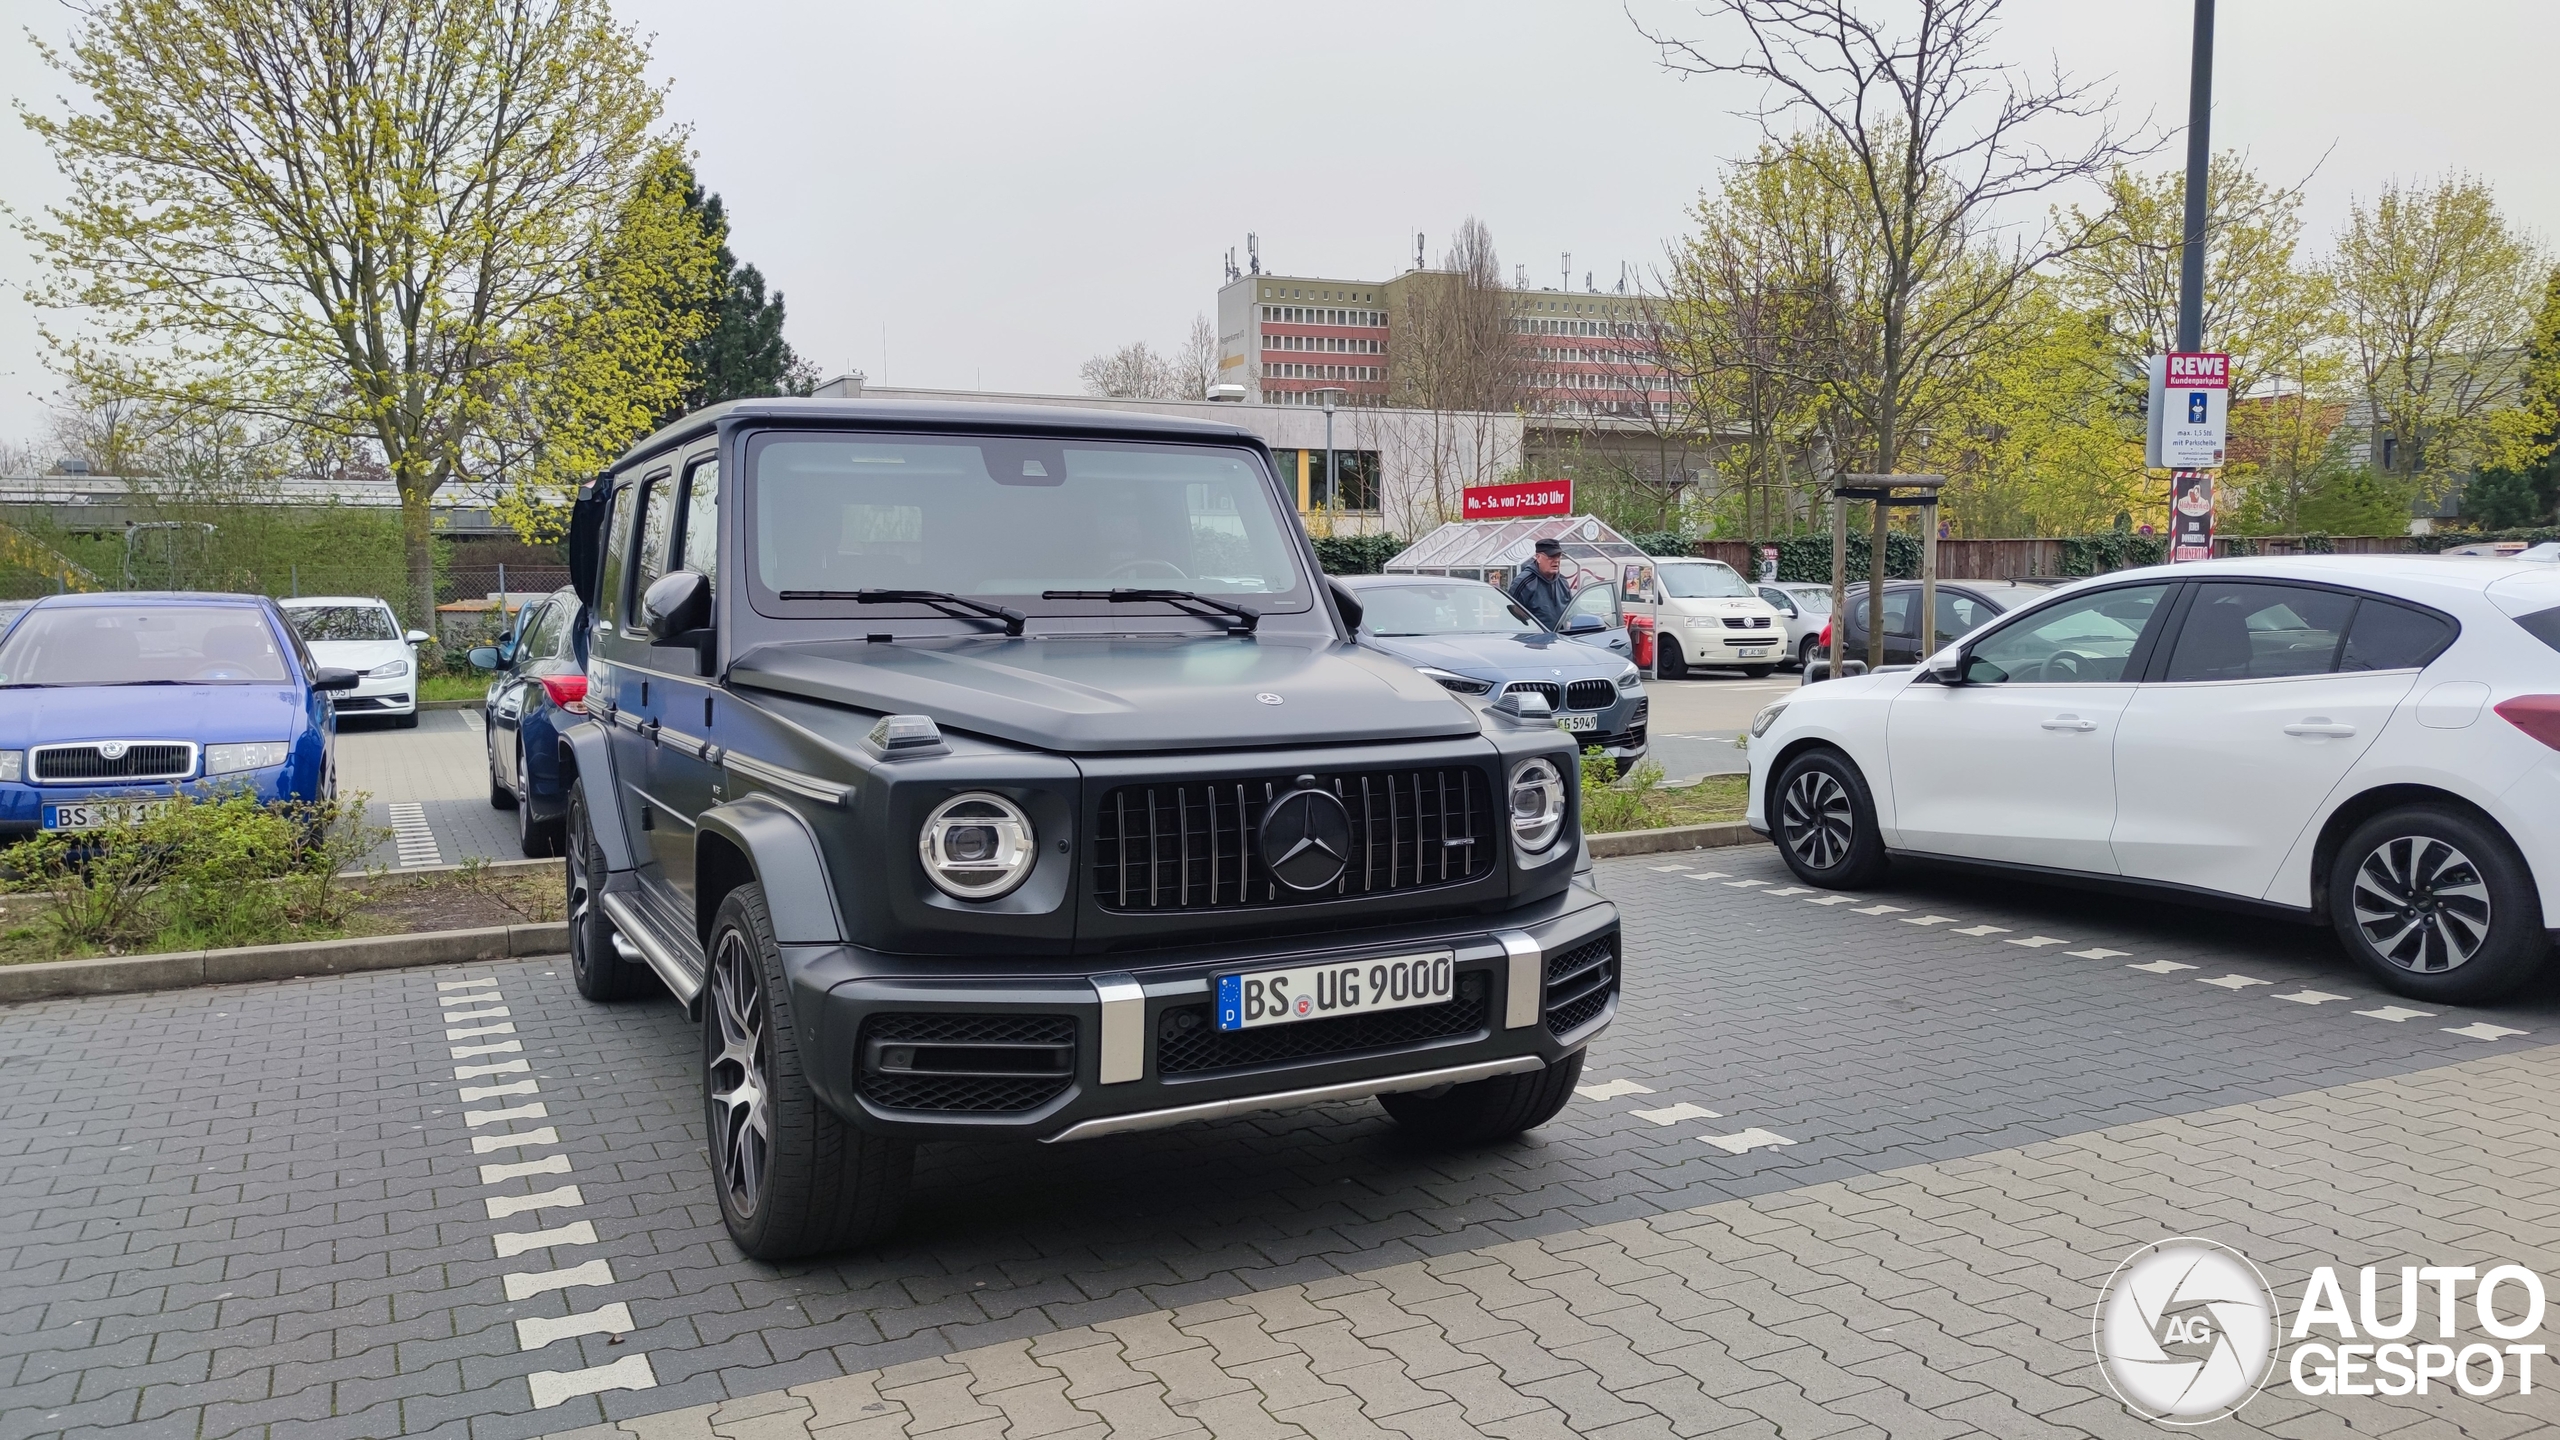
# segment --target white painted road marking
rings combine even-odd
[[[555,1128],[546,1126],[530,1131],[488,1136],[472,1137],[472,1147],[475,1154],[486,1154],[501,1149],[520,1146],[552,1145],[560,1142]]]
[[[493,1236],[496,1258],[510,1258],[531,1251],[563,1245],[578,1245],[599,1243],[590,1221],[580,1220],[569,1225],[546,1230],[526,1232],[502,1232]]]
[[[498,1074],[529,1073],[529,1061],[519,1058],[505,1061],[478,1065],[465,1065],[455,1067],[454,1079],[459,1080],[481,1078]]]
[[[1642,1095],[1654,1093],[1650,1088],[1627,1079],[1612,1079],[1604,1082],[1576,1087],[1576,1094],[1590,1101],[1604,1101],[1626,1095]]]
[[[445,1030],[444,1038],[447,1042],[486,1035],[512,1035],[518,1032],[510,1020],[490,1025]]]
[[[2298,992],[2272,996],[2273,999],[2314,1006],[2331,1001],[2343,1001],[2353,998],[2346,995],[2306,988]]]
[[[1772,1132],[1757,1128],[1750,1128],[1732,1135],[1697,1137],[1703,1142],[1737,1155],[1756,1148],[1791,1145],[1797,1142]]]
[[[488,1197],[485,1202],[489,1218],[493,1220],[547,1208],[570,1208],[582,1206],[583,1200],[578,1186],[573,1184],[548,1191],[513,1197]]]
[[[655,1388],[656,1382],[646,1354],[634,1354],[605,1365],[571,1372],[537,1371],[526,1376],[536,1408],[550,1408],[572,1398],[617,1389],[637,1390]]]
[[[623,1334],[635,1329],[627,1304],[614,1302],[595,1311],[558,1318],[528,1318],[515,1321],[521,1351],[529,1351],[539,1349],[558,1340],[593,1334]]]
[[[2200,979],[2196,983],[2218,987],[2236,991],[2255,986],[2270,986],[2273,982],[2236,973],[2230,973],[2220,977],[2209,979]]]
[[[1926,914],[1919,916],[1909,917],[1900,922],[1925,927],[1954,922],[1955,917],[1950,917],[1934,914]]]
[[[502,1277],[505,1296],[510,1302],[521,1301],[542,1293],[575,1287],[603,1286],[615,1283],[608,1259],[598,1258],[577,1266],[542,1272],[507,1273]]]
[[[501,1053],[520,1053],[522,1049],[521,1041],[510,1040],[477,1045],[451,1046],[449,1053],[451,1058],[459,1060],[481,1055]],[[447,1039],[455,1038],[448,1034]],[[502,1028],[513,1029],[509,1026]]]
[[[1665,1108],[1650,1110],[1635,1110],[1630,1113],[1657,1126],[1669,1126],[1688,1119],[1722,1118],[1721,1113],[1684,1101]]]
[[[2131,953],[2099,946],[2064,953],[2070,957],[2094,960],[2102,960],[2121,957]]]
[[[436,987],[439,992],[481,988],[496,988],[498,983],[493,977],[458,981],[438,981]]]
[[[1724,879],[1729,877],[1730,872],[1707,871],[1700,871],[1687,874],[1683,877],[1701,881]]]
[[[519,1095],[528,1095],[538,1093],[538,1083],[529,1078],[503,1084],[484,1086],[465,1086],[460,1088],[459,1097],[462,1102],[467,1103]]]
[[[2008,928],[1984,924],[1949,932],[1981,938],[1996,934],[2009,934]]]
[[[528,1176],[571,1173],[571,1164],[566,1154],[554,1154],[532,1161],[483,1165],[479,1167],[480,1181],[485,1185]]]
[[[443,1014],[442,1022],[449,1025],[482,1020],[506,1019],[511,1017],[511,1011],[503,1005],[489,1008],[469,1011],[449,1011]]]
[[[2157,974],[2165,975],[2180,971],[2197,969],[2194,965],[2165,960],[2160,960],[2141,964],[2128,965],[2126,968]]]
[[[467,1127],[476,1128],[482,1125],[524,1119],[537,1119],[548,1118],[545,1106],[539,1102],[500,1110],[468,1110],[464,1112],[464,1119]]]
[[[1661,873],[1675,873],[1685,871],[1691,867],[1683,864],[1669,864],[1665,865],[1656,865],[1648,868]]]
[[[2063,939],[2039,934],[2020,938],[2009,939],[2003,943],[2034,949],[2039,949],[2047,946],[2070,943]]]
[[[2378,1009],[2352,1012],[2360,1016],[2397,1023],[2416,1018],[2435,1018],[2436,1013],[2394,1005],[2387,1005]]]
[[[1819,906],[1830,906],[1854,903],[1857,897],[1845,895],[1828,895],[1808,900],[1804,903]]]
[[[422,805],[416,802],[392,802],[388,806],[400,869],[443,864],[436,839],[424,816]]]
[[[1878,916],[1902,912],[1906,907],[1880,903],[1874,905],[1857,908],[1850,913]]]
[[[1727,888],[1754,888],[1769,885],[1769,881],[1762,879],[1744,879],[1725,882]]]
[[[1761,892],[1767,895],[1775,897],[1791,896],[1814,893],[1809,888],[1798,886],[1788,886]]]
[[[2500,1026],[2486,1022],[2476,1022],[2469,1025],[2460,1027],[2441,1027],[2445,1032],[2485,1041],[2491,1041],[2506,1037],[2526,1035],[2527,1031]]]

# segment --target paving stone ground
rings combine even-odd
[[[522,1437],[665,1416],[666,1435],[711,1433],[789,1439],[799,1425],[1005,1418],[991,1433],[1205,1428],[1212,1433],[1438,1433],[1669,1432],[2122,1433],[2084,1345],[2093,1286],[2132,1244],[2195,1225],[2233,1238],[2291,1294],[2303,1263],[2522,1263],[2551,1274],[2549,1085],[2556,998],[2397,1020],[2317,931],[1918,872],[1839,904],[1790,884],[1768,849],[1605,861],[1601,881],[1626,910],[1632,962],[1622,1019],[1594,1048],[1585,1083],[1643,1086],[1584,1101],[1518,1144],[1456,1155],[1413,1148],[1366,1102],[1069,1146],[947,1145],[925,1151],[912,1219],[886,1247],[788,1267],[745,1261],[722,1236],[701,1150],[695,1033],[671,1004],[585,1005],[551,961],[31,1004],[0,1013],[0,1437],[66,1435]],[[470,1124],[457,1085],[436,985],[496,980],[545,1116],[573,1173],[485,1183]],[[2248,1422],[2305,1434],[2429,1426],[2518,1434],[2551,1416],[2438,1394],[2434,1411],[2367,1400],[2253,1404]],[[530,1376],[624,1363],[645,1354],[655,1384],[534,1407]],[[515,1323],[591,1312],[604,1300],[628,1306],[631,1329],[521,1349]],[[507,1298],[506,1274],[604,1260],[612,1285]],[[547,1256],[495,1257],[493,1234],[579,1221],[597,1237]],[[492,1221],[486,1202],[575,1183],[576,1206]],[[1463,1396],[1423,1382],[1465,1375]]]

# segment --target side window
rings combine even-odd
[[[2164,679],[2173,682],[2234,680],[2324,674],[2336,669],[2341,642],[2357,603],[2352,595],[2292,586],[2228,582],[2200,583],[2180,629]]]
[[[525,648],[532,642],[548,602],[532,601],[522,605],[516,614],[516,622],[508,638],[511,658],[520,659],[527,653]]]
[[[2338,669],[2348,672],[2419,668],[2429,663],[2455,639],[2455,626],[2441,617],[2388,601],[2367,597],[2359,602]]]
[[[1761,598],[1783,614],[1792,615],[1796,613],[1797,608],[1792,597],[1785,592],[1772,587],[1763,586],[1756,589]]]
[[[1891,636],[1910,636],[1916,633],[1913,617],[1918,597],[1916,590],[1889,591],[1885,595],[1885,632]]]
[[[561,647],[561,642],[573,604],[555,598],[545,604],[528,631],[528,638],[520,648],[520,658],[555,658]]]
[[[1953,640],[1988,622],[1995,614],[1985,604],[1969,596],[1941,590],[1936,595],[1937,629],[1942,639]]]
[[[2077,597],[2031,612],[1974,643],[1965,677],[1968,683],[2106,683],[2126,680],[2125,667],[2148,625],[2152,623],[2171,587],[2166,584],[2124,587]]]
[[[625,591],[626,569],[635,511],[630,487],[624,486],[616,492],[605,528],[605,542],[596,597],[602,620],[610,624],[621,619]]]
[[[1591,585],[1578,594],[1564,612],[1564,620],[1569,624],[1578,617],[1589,616],[1598,618],[1605,624],[1615,624],[1615,615],[1612,592],[1607,585]]]
[[[674,520],[675,492],[669,476],[662,472],[647,481],[641,506],[641,526],[640,547],[635,560],[637,575],[633,590],[634,620],[638,598],[649,585],[666,573]]]
[[[687,472],[680,568],[693,571],[716,581],[720,467],[716,458],[696,464]]]

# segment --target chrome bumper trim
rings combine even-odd
[[[1343,1083],[1086,1120],[1044,1138],[1046,1144],[1155,1129],[1243,1113],[1431,1088],[1544,1069],[1546,1063],[1534,1056],[1520,1056],[1453,1067]]]
[[[1146,1049],[1145,1041],[1146,999],[1143,987],[1128,973],[1097,975],[1091,979],[1100,1005],[1098,1071],[1098,1084],[1108,1085],[1136,1081],[1144,1077]]]
[[[1535,1024],[1541,1019],[1544,986],[1543,951],[1534,938],[1520,930],[1495,932],[1494,938],[1504,947],[1509,965],[1503,1024],[1506,1029],[1518,1029]]]

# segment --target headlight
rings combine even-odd
[[[942,803],[929,814],[920,834],[919,849],[926,872],[944,893],[965,900],[992,900],[1012,891],[1029,874],[1037,842],[1030,821],[1013,803],[987,792],[969,792]]]
[[[249,743],[211,745],[204,748],[204,773],[208,776],[279,766],[285,763],[289,750],[286,742],[253,742]]]
[[[401,658],[364,672],[368,678],[393,678],[407,675],[410,670],[410,661]]]
[[[1524,761],[1511,771],[1509,794],[1510,827],[1515,841],[1522,850],[1533,853],[1545,850],[1553,844],[1561,830],[1565,814],[1566,796],[1561,776],[1553,763],[1543,758]]]
[[[23,775],[24,752],[20,750],[0,750],[0,781],[16,782],[22,779]]]
[[[1625,672],[1618,676],[1615,683],[1618,689],[1623,692],[1641,688],[1643,676],[1639,670],[1631,666]]]
[[[1761,737],[1774,724],[1787,707],[1787,702],[1781,701],[1765,707],[1756,714],[1750,723],[1749,734],[1754,738]]]
[[[1435,667],[1419,666],[1419,672],[1453,692],[1472,695],[1482,695],[1488,693],[1492,682],[1474,679]]]

